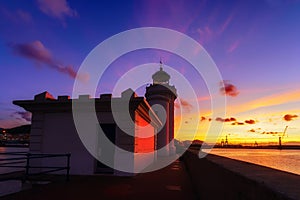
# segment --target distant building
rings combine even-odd
[[[30,152],[35,153],[71,153],[71,174],[88,174],[103,173],[107,172],[117,174],[118,172],[96,160],[86,149],[82,143],[78,135],[74,124],[72,112],[72,102],[81,101],[86,102],[95,101],[95,107],[96,113],[100,126],[109,140],[119,147],[128,151],[134,152],[134,156],[128,159],[128,163],[133,167],[143,168],[148,166],[155,160],[157,156],[168,156],[176,153],[173,142],[169,142],[174,139],[174,101],[176,98],[176,91],[175,87],[169,85],[170,76],[162,69],[153,75],[153,84],[146,88],[146,98],[137,96],[131,89],[124,91],[120,97],[114,97],[110,94],[103,94],[98,98],[93,99],[86,95],[80,95],[78,99],[71,99],[67,96],[58,96],[57,99],[47,92],[36,95],[33,100],[18,100],[13,102],[14,104],[22,107],[26,110],[32,112],[32,121],[30,139]],[[131,117],[135,123],[135,127],[131,127],[131,135],[126,134],[117,124],[113,116],[111,109],[111,101],[114,100],[121,104],[128,98],[130,94],[129,111]],[[156,107],[152,110],[150,105],[158,104],[164,107],[166,111],[166,122],[163,126],[160,114]],[[153,137],[142,138],[137,136],[144,133],[139,132],[138,125],[145,125],[150,124],[147,132]],[[48,160],[36,161],[35,165],[46,166],[52,164],[60,164],[61,160],[52,161]],[[117,165],[118,159],[114,149],[112,149],[111,161]],[[158,155],[156,153],[158,149],[162,149]],[[100,149],[102,144],[98,142],[97,144]],[[148,152],[146,157],[144,152]],[[157,134],[158,130],[162,130]]]

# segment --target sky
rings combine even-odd
[[[220,94],[227,97],[226,115],[211,119],[211,97],[202,78],[187,61],[171,53],[152,49],[135,51],[120,57],[111,64],[100,81],[97,94],[111,92],[118,79],[135,66],[147,63],[158,63],[161,58],[164,64],[183,74],[190,82],[198,98],[190,101],[187,97],[176,101],[177,109],[180,102],[185,115],[195,119],[195,115],[199,118],[196,138],[205,139],[207,129],[212,121],[223,124],[223,128],[219,141],[227,136],[231,143],[266,143],[277,142],[285,127],[289,126],[283,142],[289,144],[300,142],[300,86],[300,1],[292,0],[206,1],[155,0],[151,1],[90,1],[42,0],[22,1],[0,1],[0,71],[1,75],[0,116],[0,127],[8,128],[30,123],[30,113],[12,104],[12,100],[33,99],[34,95],[48,90],[53,96],[64,95],[71,95],[77,71],[86,57],[97,45],[113,35],[135,28],[146,27],[163,27],[184,33],[202,45],[214,61],[222,76],[224,85],[220,85]],[[177,137],[182,140],[195,138],[188,129],[193,122],[185,121],[186,132]],[[184,97],[184,88],[171,75],[171,83],[176,86],[178,93]],[[149,83],[151,83],[151,75],[159,69],[159,64],[145,70],[149,75]],[[142,85],[137,94],[143,95],[145,90]],[[195,111],[195,103],[199,103],[200,113]],[[88,79],[88,75],[81,77],[83,81]]]

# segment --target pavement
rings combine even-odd
[[[19,199],[26,200],[46,200],[63,199],[65,200],[70,199],[74,200],[79,199],[106,199],[104,200],[115,199],[130,200],[141,199],[145,200],[150,199],[170,199],[174,200],[191,199],[189,200],[197,199],[196,194],[191,183],[191,180],[185,168],[185,164],[177,160],[165,168],[156,171],[147,173],[139,174],[133,177],[125,177],[97,175],[95,176],[71,176],[71,180],[69,182],[61,181],[43,185],[35,186],[33,188],[2,197],[1,200],[15,200]]]

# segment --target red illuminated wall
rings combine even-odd
[[[153,152],[155,149],[155,139],[154,132],[155,130],[153,126],[149,125],[149,124],[136,110],[135,115],[135,134],[137,137],[135,139],[135,153],[144,153]],[[147,136],[148,135],[152,134],[152,137],[142,138],[137,136],[140,136],[141,136],[146,134],[147,131]],[[138,127],[140,126],[145,127],[142,130]],[[147,126],[148,125],[147,129],[146,127],[144,126]]]

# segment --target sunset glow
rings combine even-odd
[[[31,99],[37,94],[48,91],[55,96],[62,95],[71,95],[74,82],[78,69],[90,51],[101,42],[115,34],[138,27],[164,27],[184,33],[202,45],[216,64],[223,78],[223,83],[215,82],[220,88],[219,92],[211,95],[204,80],[191,64],[179,56],[168,52],[151,49],[133,51],[118,58],[108,67],[99,83],[96,96],[102,93],[111,93],[119,78],[135,66],[147,63],[159,63],[161,58],[165,64],[181,74],[188,80],[195,91],[197,99],[187,96],[185,87],[169,72],[171,85],[175,85],[180,98],[175,101],[175,132],[181,127],[183,132],[175,134],[177,140],[190,140],[197,139],[204,140],[208,143],[214,140],[207,132],[212,122],[222,124],[223,128],[217,141],[219,142],[227,136],[230,144],[277,144],[286,126],[288,126],[286,134],[282,140],[283,144],[300,144],[300,38],[300,1],[225,1],[164,1],[102,1],[90,3],[83,1],[42,1],[0,1],[0,23],[2,28],[0,32],[0,69],[1,73],[0,118],[0,128],[8,128],[30,123],[31,114],[12,104],[13,99]],[[213,118],[211,99],[219,95],[226,95],[226,115]],[[142,72],[149,75],[149,84],[152,80],[151,76],[160,68],[158,64]],[[78,76],[80,81],[88,83],[92,75],[83,73]],[[136,90],[139,96],[144,96],[145,85]],[[150,146],[138,149],[139,152],[147,151]],[[152,137],[150,142],[143,140],[138,141],[146,144],[154,141]],[[194,111],[197,104],[199,105],[200,113]],[[180,44],[181,40],[174,40],[174,45]],[[129,81],[135,81],[137,77],[130,77]],[[190,129],[198,124],[198,130]],[[182,114],[187,120],[182,122]],[[116,48],[123,44],[116,44]]]

